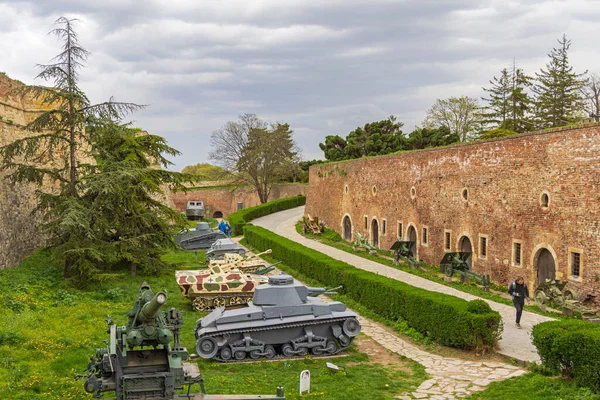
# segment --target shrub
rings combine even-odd
[[[248,225],[244,229],[244,234],[247,241],[259,250],[272,249],[272,255],[303,274],[331,286],[342,285],[347,295],[370,310],[390,320],[404,319],[410,327],[427,336],[439,344],[468,349],[492,347],[500,337],[502,329],[500,314],[477,302],[473,306],[469,306],[469,302],[455,297],[414,287],[399,281],[362,270],[277,235],[260,227]]]
[[[586,321],[574,320],[563,320],[559,321],[550,321],[535,325],[532,332],[533,342],[537,349],[544,367],[554,374],[561,373],[564,377],[573,379],[577,385],[590,388],[596,392],[600,391],[600,326]]]
[[[306,201],[306,197],[301,195],[291,197],[268,202],[263,204],[238,211],[230,215],[228,218],[229,223],[233,230],[233,235],[241,235],[243,232],[243,228],[250,220],[254,219],[277,212],[305,205]]]

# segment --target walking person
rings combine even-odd
[[[510,283],[508,288],[508,292],[512,297],[514,305],[516,309],[516,326],[519,330],[521,327],[520,322],[525,301],[529,304],[530,302],[529,293],[528,288],[522,276],[518,276],[516,280]]]

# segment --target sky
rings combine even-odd
[[[346,136],[355,127],[396,115],[406,134],[422,123],[427,109],[439,98],[465,95],[480,99],[490,80],[504,68],[515,64],[531,75],[546,65],[548,54],[564,33],[572,40],[570,58],[576,72],[600,72],[597,32],[600,21],[600,0],[527,0],[521,1],[499,0],[181,0],[159,1],[105,0],[101,1],[59,0],[15,1],[0,0],[0,70],[28,84],[38,83],[36,64],[48,63],[60,50],[60,43],[48,33],[59,16],[79,19],[75,26],[82,46],[92,52],[81,74],[81,86],[93,103],[115,99],[149,106],[125,119],[152,133],[160,135],[183,154],[172,159],[174,171],[199,162],[209,162],[210,134],[242,113],[255,113],[265,121],[289,123],[305,160],[324,158],[318,145],[328,135]]]

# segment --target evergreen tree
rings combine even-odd
[[[174,246],[172,239],[173,230],[185,226],[185,219],[178,212],[163,204],[158,198],[166,184],[176,190],[185,190],[183,183],[189,181],[190,176],[161,169],[171,164],[163,155],[179,155],[176,150],[168,146],[162,137],[146,133],[112,121],[96,120],[86,126],[96,164],[82,165],[78,197],[53,197],[54,204],[49,209],[52,217],[46,227],[53,239],[50,244],[55,250],[55,256],[69,261],[73,282],[78,286],[84,286],[91,282],[101,280],[119,269],[128,268],[133,276],[139,269],[145,273],[157,273],[163,266],[159,256],[168,248]]]
[[[487,111],[483,113],[485,125],[491,125],[492,128],[506,129],[516,132],[524,132],[532,129],[532,124],[529,117],[532,101],[527,92],[531,85],[531,78],[526,75],[514,63],[511,72],[506,67],[501,71],[500,78],[494,77],[490,82],[491,88],[483,88],[483,90],[489,93],[488,98],[481,98],[489,104],[485,108]]]
[[[485,125],[491,125],[495,127],[503,126],[509,117],[510,107],[509,97],[510,97],[512,90],[511,80],[508,70],[505,68],[501,70],[500,78],[494,77],[489,82],[491,86],[490,88],[481,88],[486,92],[488,92],[488,98],[482,97],[482,100],[489,104],[485,107],[485,111],[482,113],[483,119],[482,123]]]
[[[410,149],[422,149],[449,145],[455,143],[460,142],[460,138],[457,133],[452,133],[449,128],[445,126],[433,129],[423,128],[418,128],[409,134],[408,141]]]
[[[536,75],[536,82],[533,89],[537,96],[535,104],[535,115],[538,128],[558,127],[577,122],[581,117],[584,106],[581,90],[584,84],[583,74],[576,74],[569,62],[568,53],[571,43],[564,34],[562,38],[558,40],[559,47],[552,50],[548,55],[550,60],[546,65],[546,69],[542,69]]]

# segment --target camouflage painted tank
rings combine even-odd
[[[310,288],[293,279],[290,275],[272,275],[267,284],[258,286],[255,291],[252,302],[244,306],[228,309],[221,307],[198,321],[195,328],[197,354],[206,359],[214,359],[220,361],[241,360],[247,357],[258,359],[262,357],[269,359],[279,356],[288,357],[310,353],[315,356],[335,354],[348,347],[362,329],[355,313],[347,310],[345,305],[339,302],[328,303],[314,296],[331,293],[323,288]]]
[[[213,230],[207,222],[198,222],[195,228],[183,230],[173,237],[175,241],[182,249],[189,250],[208,249],[216,240],[227,237],[223,232]]]
[[[210,260],[208,266],[211,269],[215,272],[228,272],[234,270],[238,270],[243,273],[253,273],[269,267],[269,264],[259,258],[260,256],[271,253],[271,248],[265,251],[251,256],[244,257],[238,254],[229,253],[224,255],[223,260]]]
[[[215,307],[243,304],[249,302],[252,298],[255,288],[259,285],[268,281],[268,277],[260,275],[246,274],[236,270],[224,273],[216,273],[209,269],[205,270],[188,270],[176,271],[175,275],[182,294],[192,300],[192,308],[196,311],[208,311]]]

